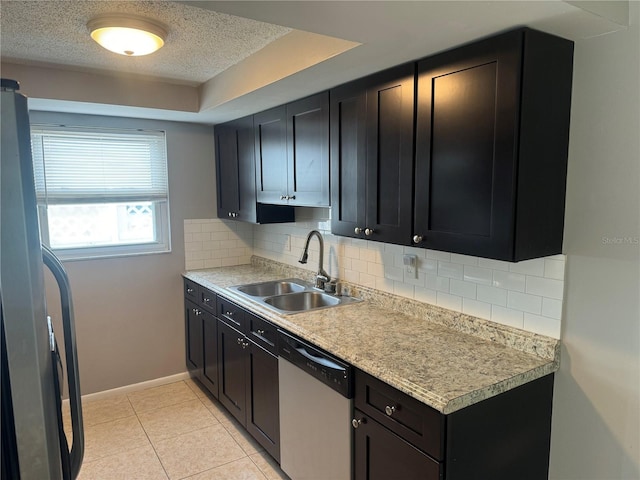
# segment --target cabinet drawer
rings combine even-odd
[[[277,328],[273,325],[265,320],[251,313],[246,312],[245,316],[247,327],[247,335],[254,342],[275,355],[277,355]]]
[[[184,295],[185,299],[188,299],[194,302],[200,304],[199,293],[200,288],[198,284],[188,279],[184,279]]]
[[[244,334],[246,330],[245,312],[241,307],[221,296],[217,297],[217,305],[216,310],[218,318],[226,322]]]
[[[410,443],[438,460],[443,460],[444,454],[444,436],[445,416],[434,409],[403,393],[383,382],[357,369],[355,379],[355,407],[371,417]]]
[[[199,303],[203,308],[211,313],[216,314],[216,301],[217,295],[213,292],[203,287],[200,287],[200,299]]]

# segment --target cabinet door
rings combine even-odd
[[[240,209],[239,163],[238,148],[238,131],[232,123],[219,125],[215,126],[216,159],[217,189],[217,213],[219,218],[232,218]]]
[[[218,341],[219,355],[218,360],[219,400],[227,409],[242,425],[246,425],[246,356],[246,350],[248,342],[242,333],[231,327],[222,321],[218,321]]]
[[[247,365],[247,404],[246,408],[247,416],[246,428],[257,441],[264,447],[267,452],[279,462],[280,458],[279,423],[278,361],[276,356],[268,352],[253,342],[249,342]]]
[[[203,384],[215,398],[218,398],[218,351],[217,344],[218,340],[217,331],[217,325],[218,321],[212,314],[205,311],[202,316],[203,332],[203,357],[201,381]]]
[[[203,362],[203,342],[202,309],[196,304],[189,300],[185,300],[185,339],[186,365],[189,371],[199,378],[201,374]]]
[[[249,116],[215,127],[216,145],[218,212],[218,218],[231,218],[238,220],[255,223],[256,219],[255,164],[255,153],[253,123],[253,116]]]
[[[286,105],[287,120],[288,187],[287,191],[290,198],[289,205],[322,206],[328,206],[330,202],[329,167],[329,108],[328,91]]]
[[[410,240],[412,222],[413,154],[413,142],[415,65],[411,63],[371,76],[367,94],[367,213],[365,234],[367,239],[394,243],[407,244]]]
[[[387,480],[391,479],[414,480],[441,480],[443,476],[441,464],[433,459],[373,420],[363,414],[359,410],[355,410],[355,419],[360,421],[359,427],[355,429],[354,443],[355,459],[355,480]]]
[[[286,127],[286,108],[285,105],[254,115],[255,150],[256,170],[256,190],[258,202],[267,203],[286,204],[287,200],[282,197],[287,197],[287,174]]]
[[[358,237],[362,235],[354,232],[357,228],[364,230],[366,219],[366,111],[367,106],[365,82],[357,81],[336,88],[330,91],[330,146],[331,168],[331,229],[333,234],[344,236]]]
[[[520,57],[522,46],[521,33],[514,32],[431,57],[418,63],[418,83],[414,234],[422,237],[421,245],[433,249],[508,260],[512,258],[516,169],[515,165],[519,107]]]

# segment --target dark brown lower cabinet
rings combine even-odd
[[[202,316],[203,345],[202,366],[202,374],[199,379],[214,397],[218,399],[218,337],[217,333],[218,325],[218,321],[216,317],[209,312],[203,311]]]
[[[272,457],[279,461],[280,457],[279,424],[278,358],[250,340],[247,349],[247,374],[246,397],[247,401],[246,410],[246,429],[263,447]]]
[[[355,418],[361,422],[355,432],[355,478],[365,480],[439,480],[443,478],[443,470],[441,464],[400,437],[356,409]]]
[[[277,357],[250,340],[243,333],[219,319],[218,324],[218,358],[219,400],[229,411],[247,430],[266,451],[278,461],[280,457],[279,430],[278,366]]]
[[[219,400],[227,409],[242,425],[246,425],[246,350],[248,341],[242,333],[223,322],[218,321],[218,341],[219,355],[218,360]]]
[[[435,480],[546,480],[548,476],[553,385],[553,373],[449,414],[442,414],[375,378],[356,370],[354,425],[355,480],[405,480],[412,479]]]
[[[185,338],[186,364],[189,371],[193,376],[198,378],[201,376],[203,361],[203,345],[202,341],[203,335],[203,330],[201,317],[202,313],[202,309],[195,303],[185,298]]]

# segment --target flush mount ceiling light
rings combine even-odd
[[[156,21],[133,15],[110,14],[99,16],[89,21],[87,25],[93,39],[104,48],[116,53],[127,56],[140,56],[149,54],[154,52],[163,46],[167,35],[167,31],[165,26]]]

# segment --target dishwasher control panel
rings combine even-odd
[[[281,358],[285,359],[303,370],[323,383],[347,398],[353,398],[353,369],[349,364],[285,332],[279,329],[278,333],[279,341],[278,351]]]

